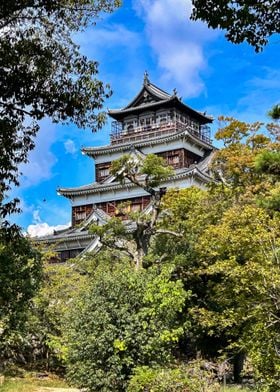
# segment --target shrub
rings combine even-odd
[[[204,370],[200,362],[193,362],[188,365],[183,364],[178,366],[162,368],[156,368],[140,367],[136,368],[134,374],[131,379],[128,386],[127,392],[204,392],[215,392],[220,390],[219,384],[215,382],[214,375],[212,372]]]
[[[178,318],[188,293],[184,291],[181,281],[171,281],[172,268],[166,267],[161,271],[154,267],[149,269],[136,271],[130,267],[120,264],[116,266],[99,266],[87,292],[82,295],[74,304],[68,328],[69,353],[68,360],[68,378],[80,387],[84,387],[89,391],[125,391],[128,380],[136,366],[142,365],[153,366],[168,362],[171,357],[171,351],[183,330]]]

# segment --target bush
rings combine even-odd
[[[183,331],[177,315],[182,311],[182,307],[188,294],[184,289],[180,281],[174,282],[170,279],[172,268],[166,267],[161,271],[153,267],[147,270],[136,271],[130,267],[120,264],[115,266],[99,266],[87,291],[75,303],[72,309],[72,315],[69,321],[68,332],[69,351],[68,360],[68,378],[79,387],[83,387],[90,391],[125,391],[128,381],[135,367],[141,365],[153,366],[168,362],[171,357],[171,351]]]
[[[156,368],[152,369],[147,367],[140,367],[136,368],[134,374],[129,383],[127,392],[203,392],[201,391],[214,392],[220,390],[219,384],[214,380],[214,375],[212,372],[204,370],[199,362],[193,362],[188,365],[182,365],[166,368]]]

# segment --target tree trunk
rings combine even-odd
[[[241,375],[243,368],[245,358],[245,354],[241,352],[236,354],[233,359],[233,374],[234,382],[237,383],[241,383],[242,381],[242,377]]]
[[[137,249],[135,256],[135,266],[136,270],[138,270],[142,268],[143,266],[143,259],[145,255],[143,250],[141,247]]]

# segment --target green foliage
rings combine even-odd
[[[132,182],[144,188],[147,188],[148,192],[152,188],[156,187],[173,173],[172,167],[168,166],[166,162],[163,158],[153,154],[149,154],[144,158],[140,157],[136,158],[128,154],[126,154],[118,159],[112,162],[111,173],[117,177],[120,181],[124,181],[127,178]],[[138,178],[142,175],[145,178]]]
[[[273,106],[271,110],[268,113],[269,117],[270,117],[274,120],[279,120],[280,118],[280,104],[276,104],[278,105]]]
[[[137,367],[128,385],[127,392],[199,392],[203,391],[212,392],[216,392],[220,391],[220,386],[215,380],[215,376],[211,371],[207,371],[201,367],[199,362],[193,362],[187,365],[183,365],[177,364],[172,367],[162,368]]]
[[[96,268],[87,291],[77,300],[72,308],[72,315],[69,320],[68,331],[69,346],[68,365],[68,375],[71,381],[89,391],[124,391],[130,376],[136,366],[142,365],[151,366],[169,361],[171,357],[171,351],[183,331],[182,326],[178,318],[184,303],[189,294],[184,290],[180,281],[171,281],[172,268],[165,267],[161,272],[155,268],[136,270],[126,265],[122,262],[109,265],[100,265]]]
[[[280,151],[264,151],[264,152],[256,156],[255,163],[255,167],[257,171],[262,172],[267,174],[276,175],[280,177]]]
[[[69,305],[73,300],[84,288],[86,280],[86,276],[80,274],[77,270],[78,268],[74,262],[57,265],[48,264],[48,254],[45,254],[45,263],[42,283],[39,291],[33,300],[31,309],[29,313],[28,326],[24,335],[26,343],[21,352],[30,366],[34,366],[49,370],[51,369],[55,370],[64,366],[67,352],[65,341],[63,334],[65,327],[65,321],[68,313]]]
[[[98,235],[102,244],[107,247],[121,250],[125,255],[129,257],[134,264],[136,269],[142,268],[145,256],[146,258],[149,252],[152,238],[157,234],[157,226],[161,209],[161,200],[166,190],[165,188],[155,189],[173,173],[173,169],[167,165],[163,158],[149,153],[146,157],[126,154],[112,163],[111,172],[120,182],[124,183],[127,181],[145,190],[151,197],[150,205],[153,211],[149,214],[141,211],[137,212],[129,212],[129,203],[118,206],[119,212],[129,220],[125,225],[120,218],[111,218],[109,222],[103,226],[93,225],[91,231]],[[178,233],[172,233],[173,236]]]
[[[200,236],[196,245],[196,254],[199,259],[199,267],[194,272],[207,282],[205,297],[203,302],[199,302],[189,310],[193,317],[193,327],[196,323],[198,327],[196,333],[203,331],[217,339],[224,337],[228,349],[233,353],[240,352],[246,352],[250,357],[254,366],[256,379],[262,379],[262,383],[271,391],[275,391],[274,382],[278,386],[280,362],[278,352],[280,333],[280,328],[278,314],[280,291],[279,247],[280,243],[278,234],[280,229],[278,216],[270,216],[263,209],[248,205],[242,206],[238,205],[225,211],[221,220],[214,225],[209,225]]]
[[[262,1],[255,1],[251,2],[239,0],[235,1],[231,0],[223,0],[218,2],[214,0],[192,0],[193,8],[192,19],[197,20],[201,20],[207,23],[209,27],[215,28],[220,28],[226,31],[226,38],[230,41],[237,44],[246,41],[255,48],[256,52],[260,52],[268,42],[268,38],[275,33],[279,33],[280,29],[279,14],[279,4],[278,0],[272,0],[268,2]]]
[[[39,121],[46,117],[50,117],[53,122],[67,123],[72,122],[82,128],[89,127],[93,129],[100,128],[104,123],[105,115],[100,111],[104,101],[110,94],[110,89],[97,79],[98,65],[96,61],[89,60],[79,52],[79,46],[73,42],[73,32],[81,30],[91,23],[95,22],[98,15],[103,12],[110,12],[121,3],[117,0],[73,0],[48,0],[14,1],[8,0],[0,4],[0,67],[2,71],[0,81],[1,98],[0,103],[0,143],[2,152],[0,158],[0,215],[4,216],[17,210],[16,205],[16,200],[2,204],[6,194],[10,189],[11,185],[18,185],[18,167],[20,163],[28,161],[28,153],[34,146],[34,139],[39,128]]]
[[[146,175],[146,182],[149,182],[149,186],[153,187],[157,187],[160,183],[169,177],[173,172],[173,171],[172,167],[168,166],[165,160],[161,157],[157,156],[153,154],[148,154],[145,159],[142,165],[140,170],[140,174]]]
[[[17,356],[16,348],[21,344],[21,336],[19,332],[25,325],[27,311],[30,306],[30,301],[38,289],[42,273],[41,265],[40,254],[32,248],[29,240],[21,236],[17,231],[1,229],[0,234],[0,329],[0,362],[16,358]]]
[[[218,138],[224,141],[225,147],[216,153],[212,167],[213,172],[219,182],[210,184],[206,192],[192,188],[178,191],[174,190],[168,191],[163,201],[164,217],[160,224],[167,228],[181,232],[184,235],[175,242],[166,236],[158,238],[153,248],[154,256],[166,262],[172,261],[176,266],[174,273],[192,293],[186,304],[186,317],[190,322],[188,333],[188,348],[195,352],[198,348],[202,354],[214,358],[222,354],[226,357],[231,357],[237,370],[237,359],[246,353],[252,361],[254,376],[258,383],[260,390],[275,391],[279,389],[279,309],[280,288],[279,251],[279,184],[277,168],[278,147],[277,140],[277,126],[266,127],[271,133],[261,134],[263,127],[260,123],[249,124],[233,119],[222,118],[224,126],[218,132]],[[259,163],[258,171],[255,162]]]

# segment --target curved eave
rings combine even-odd
[[[130,182],[123,184],[118,182],[116,183],[106,184],[102,184],[102,185],[94,183],[83,188],[75,188],[59,189],[59,194],[71,199],[73,197],[77,196],[81,196],[109,191],[113,191],[118,190],[125,188],[127,189],[136,187],[138,186]],[[209,183],[213,179],[208,175],[200,170],[199,170],[197,166],[189,169],[181,173],[175,173],[162,183],[172,181],[178,179],[182,179],[184,178],[197,176],[202,182]]]
[[[181,101],[178,97],[173,95],[169,98],[148,104],[132,107],[128,107],[123,109],[109,110],[108,113],[111,117],[120,122],[125,116],[132,114],[139,114],[150,109],[155,111],[157,108],[170,107],[176,107],[197,119],[201,124],[205,124],[213,122],[213,118],[205,115],[193,109]]]
[[[134,107],[142,96],[143,96],[144,92],[146,91],[159,101],[163,100],[168,99],[172,96],[171,95],[149,82],[145,83],[139,92],[132,100],[129,104],[122,109],[120,110],[125,110]]]
[[[191,134],[188,130],[183,130],[185,131],[175,133],[170,135],[161,137],[157,137],[138,142],[130,143],[132,142],[115,145],[110,145],[102,147],[86,147],[82,149],[82,152],[87,155],[94,158],[96,156],[105,155],[109,153],[119,152],[129,150],[133,144],[134,147],[137,148],[154,145],[167,142],[181,138],[182,136],[190,139],[194,143],[208,150],[213,150],[215,147],[210,144]]]
[[[55,235],[55,234],[43,237],[37,237],[33,239],[37,242],[50,243],[59,243],[63,241],[72,242],[70,241],[85,240],[90,240],[94,238],[96,234],[90,234],[86,232],[81,234],[73,233],[66,233],[63,235]]]

